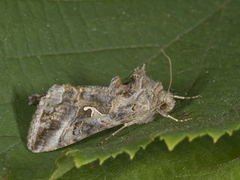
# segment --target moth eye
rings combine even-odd
[[[167,107],[168,106],[167,103],[162,103],[164,104],[161,104],[160,108],[161,110],[165,110]]]

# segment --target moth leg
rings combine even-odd
[[[87,106],[83,108],[84,111],[91,110],[91,117],[100,117],[105,116],[94,107],[91,107]]]
[[[178,99],[184,100],[195,99],[203,97],[200,95],[188,97],[181,96],[173,95],[173,98]]]
[[[42,97],[46,95],[44,94],[34,94],[28,97],[28,105],[38,105]]]
[[[168,114],[163,113],[159,111],[157,112],[164,117],[171,119],[177,122],[185,122],[191,120],[192,120],[192,118],[180,119],[175,118],[172,116]]]
[[[121,131],[126,128],[136,123],[133,121],[130,122],[126,123],[120,128],[114,132],[109,136],[106,138],[105,137],[105,141],[109,140],[110,138],[114,136]]]

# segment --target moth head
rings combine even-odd
[[[168,92],[165,91],[161,93],[159,97],[158,107],[158,111],[166,112],[166,113],[171,111],[174,107],[175,105],[175,101],[172,94]]]

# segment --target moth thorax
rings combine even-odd
[[[169,112],[173,109],[175,105],[175,101],[172,94],[169,92],[165,91],[161,91],[159,98],[159,106],[160,110],[165,112]]]

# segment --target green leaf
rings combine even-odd
[[[240,138],[240,134],[239,132],[230,137],[226,135],[215,144],[213,144],[211,139],[208,137],[199,138],[190,143],[185,140],[181,143],[170,153],[164,143],[157,140],[152,143],[144,150],[140,150],[136,155],[133,160],[130,160],[126,154],[122,154],[115,159],[112,158],[108,160],[101,166],[96,162],[86,165],[79,169],[74,168],[66,174],[60,179],[65,180],[71,180],[75,179],[88,180],[108,179],[121,180],[129,179],[136,180],[170,179],[189,180],[236,180],[240,178],[239,168],[240,166],[240,146],[239,142]]]
[[[144,148],[157,137],[164,139],[169,149],[173,149],[176,144],[186,137],[190,139],[207,134],[213,137],[215,141],[226,132],[230,134],[234,130],[239,128],[239,112],[240,108],[238,91],[239,87],[239,62],[240,24],[239,19],[240,13],[238,9],[239,1],[210,0],[205,3],[201,0],[178,1],[156,0],[145,1],[141,0],[123,1],[118,0],[76,1],[43,1],[21,0],[17,1],[0,1],[0,81],[1,85],[0,94],[0,129],[0,176],[6,176],[12,179],[45,179],[52,174],[52,178],[59,177],[73,167],[79,167],[98,159],[102,162],[110,157],[114,157],[125,151],[133,158],[135,153],[140,147]],[[108,85],[111,78],[118,74],[125,79],[133,69],[146,62],[148,75],[157,81],[161,81],[166,89],[169,81],[169,65],[165,57],[161,53],[162,49],[171,57],[173,66],[173,85],[171,89],[174,94],[183,95],[192,95],[201,94],[203,98],[193,101],[179,101],[172,115],[178,118],[184,118],[184,112],[190,113],[194,121],[183,123],[177,123],[159,116],[152,123],[130,127],[111,139],[106,145],[98,146],[100,142],[117,128],[100,133],[69,147],[53,152],[38,154],[33,154],[26,149],[26,137],[31,118],[35,108],[27,106],[26,98],[33,93],[43,93],[54,84],[69,83],[73,85]],[[59,156],[58,168],[53,174],[54,160]],[[65,154],[58,155],[64,150]]]

